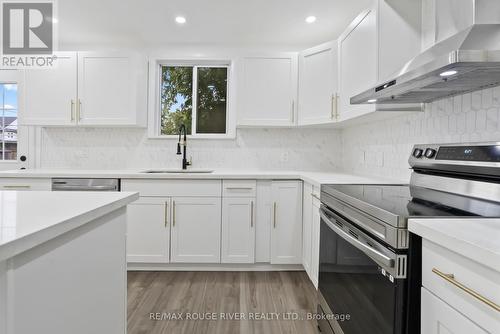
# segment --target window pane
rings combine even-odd
[[[217,134],[226,133],[226,118],[227,84],[227,68],[219,68],[199,67],[197,75],[197,106],[196,133],[213,133]]]
[[[17,107],[18,103],[17,84],[12,84],[0,84],[1,101],[0,108],[0,120],[1,134],[0,138],[1,144],[0,148],[1,152],[0,160],[17,160],[18,129],[17,122]]]
[[[172,135],[177,134],[182,123],[186,126],[188,135],[191,134],[192,112],[192,91],[193,67],[184,67],[162,66],[160,94],[161,96],[161,135]]]

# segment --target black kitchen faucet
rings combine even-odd
[[[182,164],[182,169],[185,170],[188,168],[186,167],[191,165],[191,162],[188,162],[186,158],[187,138],[187,131],[186,127],[183,123],[180,127],[179,132],[179,138],[177,148],[177,155],[183,155]],[[183,151],[181,154],[181,144],[183,147]],[[181,140],[182,134],[184,134],[182,142]]]

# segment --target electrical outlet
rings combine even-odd
[[[280,162],[285,163],[289,161],[289,156],[288,152],[282,152],[280,156]]]

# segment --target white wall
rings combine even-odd
[[[341,140],[339,131],[324,129],[320,130],[310,129],[238,129],[236,139],[214,140],[188,140],[188,155],[192,155],[194,168],[285,170],[331,171],[340,169],[342,159],[337,155],[341,150],[340,144]],[[180,157],[175,154],[177,141],[170,139],[148,139],[146,129],[90,128],[48,128],[41,130],[39,147],[40,153],[40,168],[112,169],[163,168],[180,168],[181,164]]]
[[[392,119],[342,130],[342,149],[343,169],[359,174],[395,178],[409,181],[410,172],[407,161],[413,145],[420,143],[448,143],[465,142],[500,141],[500,87],[498,87],[434,102],[427,105],[424,113],[412,114]]]

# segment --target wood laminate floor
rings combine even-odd
[[[295,333],[300,334],[317,333],[315,320],[307,320],[307,314],[316,312],[316,291],[304,272],[128,272],[128,334],[249,334],[253,333],[264,334]],[[216,320],[193,320],[194,317],[216,317]],[[239,320],[229,318],[241,313]]]

